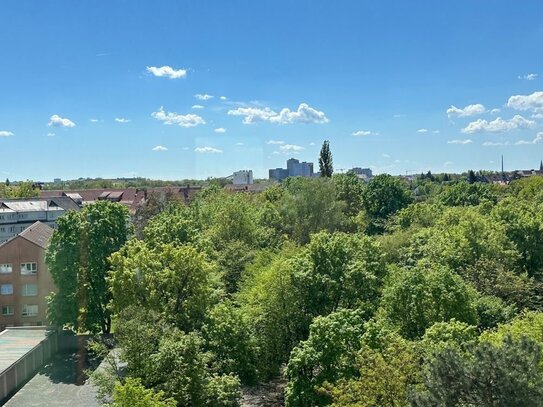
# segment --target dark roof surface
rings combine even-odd
[[[31,242],[44,249],[46,249],[50,239],[52,237],[54,230],[49,226],[38,221],[31,225],[18,235],[18,236],[22,237]]]

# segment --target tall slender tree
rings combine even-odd
[[[323,143],[320,153],[319,161],[319,165],[320,173],[321,177],[326,177],[330,178],[333,173],[333,161],[332,154],[330,150],[329,141],[325,140]]]

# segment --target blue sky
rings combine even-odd
[[[164,179],[200,178],[228,175],[239,169],[254,169],[256,177],[267,177],[267,169],[283,166],[290,156],[316,162],[323,139],[330,139],[336,169],[371,166],[376,172],[400,173],[464,171],[468,169],[498,169],[501,153],[508,169],[536,167],[543,156],[543,3],[539,1],[306,1],[111,1],[3,0],[0,7],[0,178],[45,180],[59,178],[140,176]]]

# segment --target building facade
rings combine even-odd
[[[26,326],[47,325],[46,313],[47,309],[47,297],[50,293],[55,291],[55,285],[45,263],[45,252],[53,232],[52,228],[41,222],[36,222],[17,235],[0,245],[0,330],[12,326]]]
[[[10,200],[0,201],[0,244],[22,232],[37,221],[41,222],[53,228],[56,228],[57,219],[69,209],[80,209],[69,197],[68,199],[40,199],[18,200]]]
[[[269,180],[281,181],[288,177],[294,177],[298,176],[305,177],[312,177],[314,174],[313,163],[309,162],[301,162],[296,159],[292,158],[287,161],[287,169],[282,168],[270,169],[269,172]]]
[[[252,185],[253,183],[253,174],[252,170],[241,170],[233,173],[233,184],[236,185]]]

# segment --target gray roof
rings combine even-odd
[[[19,236],[27,240],[44,249],[46,249],[50,239],[53,235],[54,229],[45,224],[38,221],[31,225],[18,235]]]

